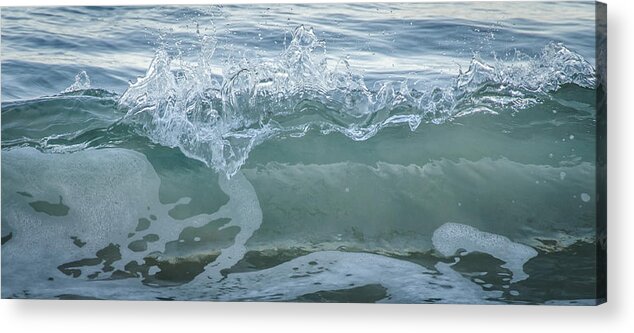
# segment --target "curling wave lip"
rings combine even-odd
[[[465,72],[460,72],[450,84],[444,87],[432,87],[424,91],[409,88],[407,80],[398,82],[388,81],[376,82],[373,88],[368,88],[362,76],[353,71],[345,58],[332,67],[326,59],[323,40],[318,39],[313,30],[302,25],[294,30],[292,40],[284,52],[274,59],[250,59],[227,66],[222,77],[213,74],[212,58],[218,41],[212,36],[202,36],[198,61],[190,63],[170,56],[166,49],[160,48],[144,76],[140,78],[125,91],[118,101],[119,107],[126,112],[125,121],[138,125],[138,131],[158,144],[179,148],[186,156],[199,160],[228,177],[234,175],[245,162],[254,147],[271,138],[303,136],[310,129],[317,129],[324,133],[338,132],[355,141],[367,140],[386,127],[406,124],[414,131],[422,122],[439,124],[473,112],[497,113],[502,110],[518,111],[549,98],[548,94],[569,83],[592,89],[596,84],[595,69],[583,57],[559,43],[549,43],[534,58],[517,52],[511,60],[488,64],[476,55]]]

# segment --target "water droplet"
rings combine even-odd
[[[587,193],[581,193],[581,200],[585,202],[589,202],[591,198],[589,194]]]
[[[566,175],[566,173],[562,171],[561,173],[560,171],[560,179],[563,180],[565,179]]]
[[[201,240],[200,237],[194,237],[194,241],[197,242]]]
[[[575,139],[574,138],[574,135],[570,135],[569,138],[571,140]]]

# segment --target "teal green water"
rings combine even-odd
[[[604,95],[595,66],[594,2],[551,4],[512,4],[503,9],[497,4],[389,4],[338,5],[338,13],[324,18],[324,6],[281,6],[58,8],[7,8],[2,11],[2,298],[17,298],[436,303],[594,304],[600,299],[597,252],[606,245],[597,230],[597,103]],[[96,23],[81,34],[73,30],[92,17]],[[556,9],[560,16],[544,15]]]

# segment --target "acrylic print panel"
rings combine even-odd
[[[605,6],[586,2],[499,2],[272,4],[262,5],[103,7],[8,7],[2,9],[2,298],[71,299],[518,304],[594,305],[605,301],[605,125]]]

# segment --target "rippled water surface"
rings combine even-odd
[[[605,93],[594,2],[476,3],[256,5],[207,6],[2,8],[1,84],[2,110],[2,298],[110,299],[434,303],[592,304],[601,299],[602,261],[596,258],[606,247],[599,209],[597,104]]]

